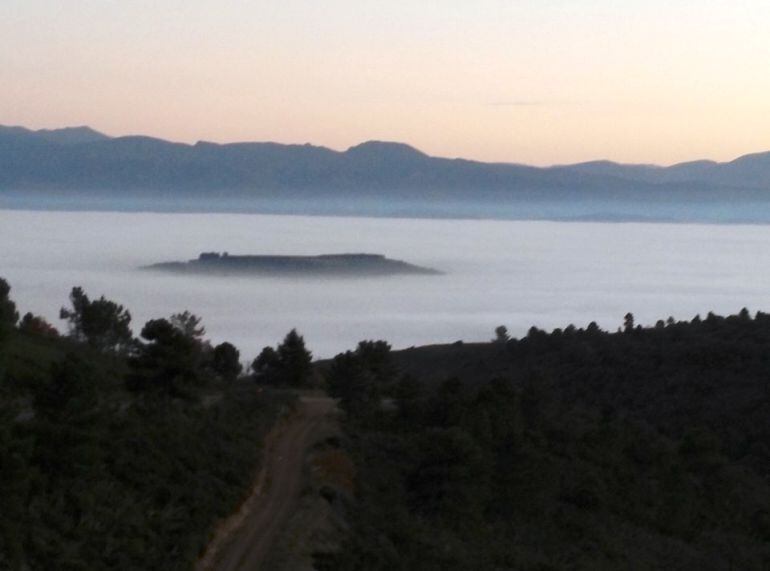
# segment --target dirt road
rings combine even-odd
[[[196,567],[196,571],[259,571],[279,533],[295,510],[302,488],[304,459],[308,450],[318,439],[329,422],[334,406],[333,400],[326,397],[304,396],[300,401],[297,412],[273,431],[267,440],[263,467],[251,495],[239,511],[223,523],[204,556]]]

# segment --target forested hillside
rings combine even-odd
[[[197,316],[186,312],[145,324],[140,340],[132,338],[130,312],[105,298],[91,299],[79,288],[74,288],[62,315],[70,325],[66,336],[40,318],[28,313],[20,320],[6,281],[0,280],[0,570],[192,569],[219,518],[229,515],[249,490],[258,464],[262,439],[279,414],[293,403],[285,392],[258,391],[252,379],[237,380],[241,369],[237,350],[227,342],[213,348],[204,338],[204,330]]]
[[[319,567],[327,570],[602,569],[767,569],[770,565],[770,351],[770,315],[744,312],[727,318],[711,315],[688,322],[661,321],[653,328],[636,327],[628,314],[623,331],[608,334],[592,324],[584,330],[571,327],[549,333],[533,329],[522,340],[507,340],[502,329],[495,343],[418,348],[391,355],[386,343],[362,343],[356,351],[336,357],[326,369],[330,392],[342,399],[348,447],[357,462],[357,496],[346,505],[353,526],[341,552],[318,554]]]
[[[360,570],[763,569],[770,567],[770,315],[743,311],[734,316],[660,322],[650,329],[636,326],[630,313],[619,331],[607,333],[594,324],[546,332],[533,328],[524,339],[509,339],[503,326],[491,343],[422,347],[394,353],[385,341],[368,341],[319,365],[329,393],[338,399],[344,431],[339,443],[355,462],[355,488],[324,488],[321,494],[347,531],[315,556],[318,570]],[[315,370],[302,337],[293,329],[277,347],[265,347],[252,364],[253,377],[243,377],[238,350],[227,342],[212,347],[199,318],[187,311],[147,322],[135,338],[129,310],[104,297],[93,299],[76,287],[61,312],[66,333],[29,312],[20,318],[7,283],[0,280],[0,555],[0,569],[191,569],[219,519],[233,512],[253,481],[263,435],[293,399],[280,390],[259,390],[255,384],[302,387]]]

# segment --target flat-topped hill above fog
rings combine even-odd
[[[439,275],[438,271],[387,258],[378,254],[339,254],[312,256],[280,255],[232,255],[225,253],[208,252],[201,253],[197,259],[184,262],[169,262],[154,264],[142,269],[187,274],[265,276],[372,276],[401,275],[407,274],[424,275]]]

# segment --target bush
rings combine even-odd
[[[28,312],[22,318],[19,324],[19,330],[25,333],[46,337],[58,337],[60,332],[44,318],[40,316],[33,315],[32,313]]]

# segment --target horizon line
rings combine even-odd
[[[244,144],[259,144],[285,146],[309,146],[342,154],[366,144],[378,143],[404,146],[430,158],[465,161],[493,165],[513,165],[540,169],[565,168],[598,163],[605,163],[629,167],[640,167],[664,169],[682,165],[697,163],[728,164],[747,157],[766,154],[770,154],[770,150],[756,151],[739,155],[727,160],[719,160],[703,158],[698,158],[667,164],[624,162],[615,161],[611,159],[601,158],[593,159],[571,163],[553,163],[545,165],[537,165],[514,161],[492,161],[456,156],[433,155],[409,143],[402,141],[375,139],[368,139],[343,149],[337,148],[327,145],[308,142],[298,143],[285,143],[272,140],[236,140],[225,142],[220,142],[203,139],[192,142],[180,141],[157,136],[138,133],[119,135],[112,135],[86,124],[74,125],[68,125],[60,127],[47,127],[36,129],[25,126],[0,123],[0,129],[19,129],[33,133],[48,133],[69,130],[87,130],[110,139],[143,138],[151,139],[167,143],[194,147],[200,144],[207,144],[219,146],[224,146]]]

